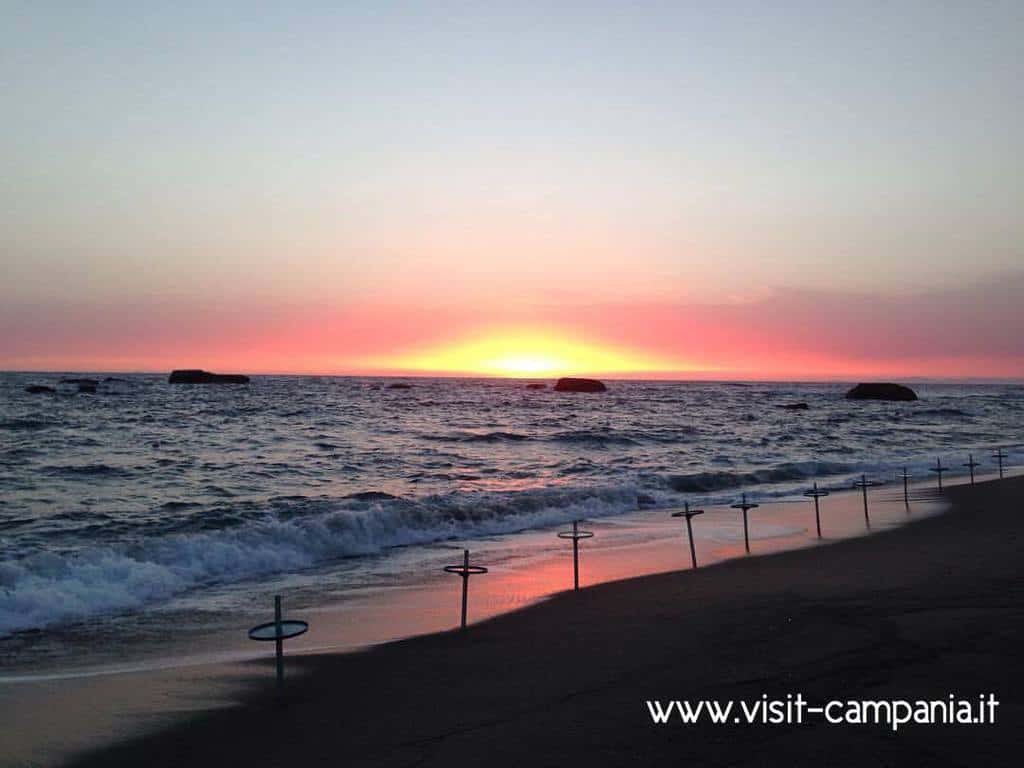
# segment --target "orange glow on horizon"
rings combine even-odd
[[[609,345],[567,336],[557,332],[538,330],[499,330],[447,344],[408,352],[389,357],[362,361],[368,366],[413,372],[461,374],[522,378],[563,375],[599,375],[698,371],[703,369],[684,363],[656,358]]]

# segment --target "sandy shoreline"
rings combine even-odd
[[[570,545],[554,535],[566,526],[553,526],[497,536],[445,541],[390,551],[377,557],[345,559],[340,580],[333,564],[280,579],[254,579],[243,586],[252,607],[246,612],[187,610],[131,613],[98,618],[55,632],[29,633],[0,643],[0,703],[5,697],[5,686],[30,682],[236,663],[266,656],[267,649],[246,640],[245,629],[268,618],[273,594],[282,594],[288,615],[310,621],[310,631],[289,643],[289,654],[343,652],[452,628],[458,582],[440,568],[461,558],[463,546],[471,549],[473,560],[491,567],[488,577],[473,580],[470,619],[473,623],[531,605],[566,589],[571,584]],[[670,516],[674,509],[650,509],[588,520],[583,524],[597,535],[582,544],[581,583],[587,585],[676,570],[690,564],[683,520]],[[750,542],[754,555],[800,548],[866,534],[859,492],[836,491],[822,502],[823,540],[815,537],[813,507],[809,499],[791,500],[756,497],[762,506],[750,512]],[[700,566],[744,556],[742,515],[728,506],[712,505],[692,525]],[[940,511],[943,505],[934,501],[934,482],[911,485],[912,507],[904,508],[901,488],[891,484],[871,491],[872,530],[884,530]],[[365,568],[362,585],[345,585],[349,572]]]
[[[587,763],[613,765],[693,760],[701,764],[868,764],[1001,765],[1023,746],[1021,708],[1013,696],[1020,687],[1022,626],[1020,560],[1022,477],[948,490],[953,511],[881,535],[843,541],[836,544],[601,585],[484,622],[466,631],[428,635],[358,653],[297,657],[285,707],[279,707],[265,694],[265,664],[251,664],[253,689],[240,706],[207,712],[159,732],[94,753],[75,764],[254,764],[443,765],[470,760],[502,765]],[[810,700],[973,697],[992,692],[1001,703],[995,726],[906,726],[895,735],[882,726],[778,725],[653,725],[644,702],[649,699],[745,699],[801,693]]]

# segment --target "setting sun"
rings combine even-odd
[[[465,373],[493,376],[524,377],[569,374],[620,374],[677,370],[685,366],[665,360],[660,360],[611,346],[569,337],[563,334],[547,331],[497,331],[485,335],[370,362],[374,365],[409,371],[443,373]]]

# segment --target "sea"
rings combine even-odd
[[[1002,448],[1007,468],[1024,462],[1024,385],[915,382],[916,403],[853,401],[843,398],[849,383],[807,383],[607,381],[607,393],[556,393],[548,380],[254,376],[249,385],[170,385],[165,375],[2,373],[0,377],[0,643],[11,654],[60,653],[57,639],[95,622],[130,617],[136,632],[163,632],[160,616],[214,620],[244,603],[256,584],[308,574],[306,600],[316,600],[318,586],[334,595],[423,566],[414,553],[444,542],[517,537],[577,520],[611,519],[641,510],[732,503],[743,493],[757,500],[796,498],[814,481],[824,488],[845,488],[862,473],[888,481],[904,467],[920,478],[939,460],[955,475],[965,473],[969,454],[992,472],[994,449]],[[61,379],[84,377],[99,380],[94,393]],[[28,385],[53,386],[53,393],[29,393]]]

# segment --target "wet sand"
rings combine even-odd
[[[266,662],[252,662],[240,705],[202,712],[159,731],[83,756],[75,765],[447,765],[470,762],[492,765],[613,765],[671,763],[742,765],[1002,765],[1013,764],[1024,747],[1022,708],[1014,697],[1023,689],[1024,593],[1021,580],[1024,477],[948,489],[952,511],[877,535],[810,548],[599,585],[491,619],[468,629],[408,639],[357,653],[295,656],[283,705],[275,702]],[[646,699],[755,699],[801,693],[813,703],[837,699],[946,699],[949,694],[971,699],[992,692],[1000,702],[995,725],[905,726],[895,734],[883,726],[829,725],[818,719],[801,725],[652,725]]]

